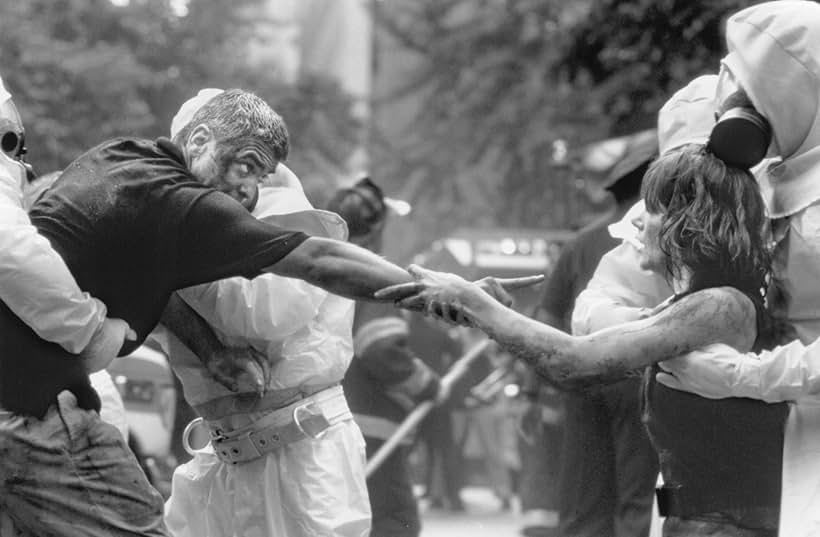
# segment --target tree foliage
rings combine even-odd
[[[285,118],[294,141],[291,162],[295,170],[305,177],[332,177],[332,172],[341,167],[355,146],[355,137],[349,135],[358,126],[350,114],[351,101],[333,81],[311,76],[289,84],[273,71],[249,62],[245,44],[268,20],[263,16],[265,0],[189,0],[185,16],[174,11],[171,0],[135,0],[113,3],[109,0],[27,0],[23,2],[5,2],[0,11],[0,73],[13,94],[26,124],[30,161],[43,172],[63,167],[85,150],[109,138],[121,135],[153,137],[167,135],[171,118],[182,102],[204,87],[240,87],[252,90],[270,102]],[[344,128],[348,136],[337,135]]]
[[[402,192],[427,211],[416,224],[429,239],[458,226],[576,227],[602,208],[576,187],[585,176],[572,164],[557,167],[553,158],[556,140],[566,140],[572,157],[586,143],[654,126],[657,111],[670,94],[701,73],[717,72],[724,49],[722,29],[725,16],[753,2],[737,0],[574,0],[407,0],[378,3],[377,17],[382,30],[396,46],[413,53],[415,68],[403,88],[381,96],[386,110],[392,100],[414,98],[419,103],[418,112],[397,139],[376,147],[378,175],[395,181],[391,189]]]

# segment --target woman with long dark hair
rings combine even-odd
[[[664,533],[667,537],[695,535],[740,536],[776,536],[779,510],[783,427],[787,408],[748,399],[711,400],[665,388],[654,380],[658,362],[715,343],[727,344],[743,352],[768,344],[776,330],[763,305],[770,265],[764,206],[756,183],[748,171],[729,167],[701,146],[686,146],[663,155],[651,165],[643,181],[647,212],[637,222],[644,246],[641,252],[642,267],[665,275],[676,294],[648,318],[582,336],[571,336],[505,308],[472,284],[456,276],[412,268],[419,281],[379,291],[378,295],[396,298],[403,305],[420,307],[449,319],[458,319],[481,329],[520,358],[530,363],[547,382],[573,389],[616,380],[636,369],[646,367],[644,394],[644,419],[659,455],[665,485],[658,493],[659,507],[665,516]]]

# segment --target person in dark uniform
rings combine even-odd
[[[356,306],[353,329],[355,356],[342,382],[350,408],[365,438],[367,458],[371,458],[395,431],[411,409],[423,400],[435,398],[440,392],[439,376],[412,353],[408,345],[408,324],[400,311],[390,304],[359,302]],[[372,513],[371,537],[417,537],[421,528],[417,502],[413,493],[408,461],[410,442],[407,438],[369,478],[367,483]],[[367,177],[351,187],[339,189],[326,208],[341,215],[348,224],[351,242],[377,253],[381,251],[383,230],[388,211],[388,207],[381,189]]]
[[[657,457],[641,422],[640,403],[640,376],[635,376],[610,385],[604,385],[582,393],[566,392],[562,394],[565,415],[557,498],[559,506],[560,535],[570,537],[592,537],[606,535],[617,537],[637,537],[649,535],[654,488],[658,471]],[[537,318],[545,323],[568,332],[575,299],[586,286],[603,255],[619,243],[608,231],[607,224],[619,220],[640,197],[642,180],[651,160],[658,154],[657,136],[652,132],[635,135],[607,177],[605,187],[613,196],[616,207],[611,217],[580,231],[574,240],[565,246],[548,283],[544,286]]]

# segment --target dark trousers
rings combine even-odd
[[[367,480],[367,484],[372,514],[372,526],[370,537],[418,537],[421,528],[417,502],[413,493],[408,461],[409,447],[400,445]],[[370,459],[383,444],[383,440],[366,437],[366,458]]]
[[[426,458],[427,462],[425,479],[426,495],[433,499],[444,499],[452,506],[461,505],[460,492],[463,482],[462,467],[463,463],[460,449],[455,440],[453,429],[452,410],[445,405],[433,408],[420,426],[420,437],[426,447]]]
[[[563,423],[545,423],[541,417],[541,407],[537,404],[533,403],[525,415],[521,428],[519,441],[522,463],[520,483],[520,494],[521,508],[523,512],[533,510],[558,511],[558,484],[560,472],[563,429]]]
[[[566,537],[595,537],[599,536],[632,537],[646,537],[649,531],[654,492],[658,471],[658,458],[651,445],[640,418],[640,394],[641,378],[632,378],[582,394],[565,393],[566,424],[560,483],[560,504],[561,536]]]

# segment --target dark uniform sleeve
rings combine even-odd
[[[208,190],[196,198],[189,206],[180,222],[178,233],[176,260],[178,280],[175,284],[179,288],[233,276],[256,277],[265,268],[275,264],[309,237],[301,232],[286,230],[260,221],[250,214],[242,205],[223,193]]]
[[[354,332],[354,344],[355,358],[360,366],[372,380],[381,384],[386,395],[406,409],[412,408],[418,402],[435,397],[439,388],[439,377],[429,367],[413,354],[408,345],[408,324],[394,306],[381,304],[361,304],[357,315],[364,320],[358,323]]]
[[[574,266],[575,252],[574,243],[569,243],[564,248],[542,292],[539,302],[539,309],[549,315],[547,319],[537,315],[541,321],[549,322],[547,324],[561,323],[555,327],[564,330],[568,330],[568,320],[574,304],[576,271]]]

